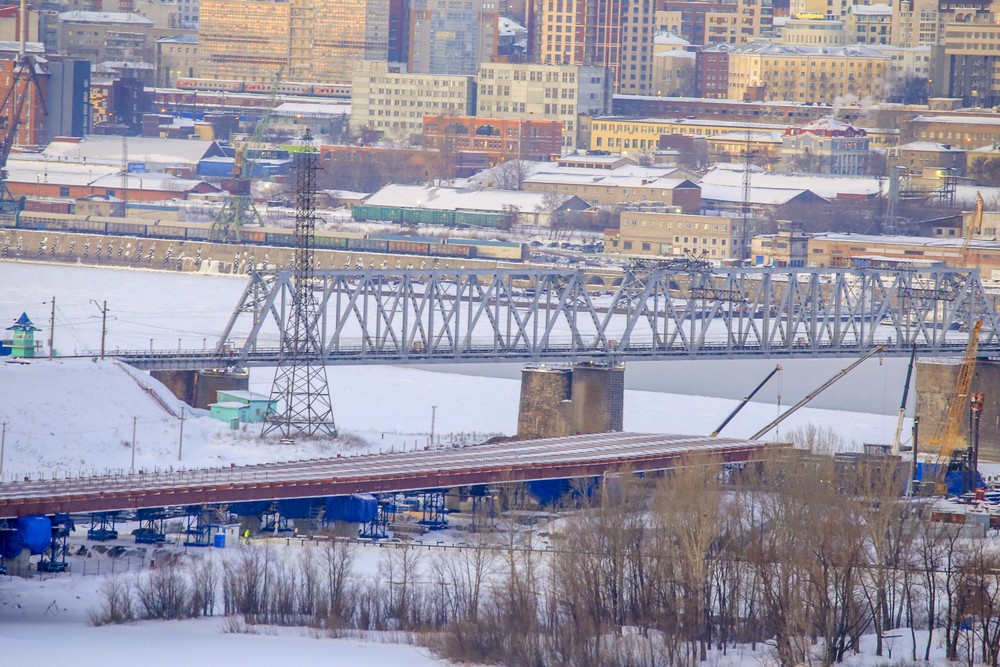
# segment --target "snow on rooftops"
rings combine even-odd
[[[737,141],[746,142],[748,136],[748,132],[730,131],[716,134],[706,138],[709,142],[726,141]],[[782,143],[782,133],[775,131],[769,131],[767,132],[750,132],[749,135],[750,142],[763,142]]]
[[[433,210],[470,210],[503,212],[509,210],[512,205],[522,211],[541,211],[548,207],[552,199],[551,193],[537,193],[503,190],[473,190],[428,186],[390,184],[373,194],[365,203],[369,206],[384,206],[402,208],[421,208]],[[572,197],[567,195],[559,198],[560,203]]]
[[[680,47],[690,46],[690,41],[683,38],[672,32],[664,31],[660,31],[654,38],[654,43],[660,45],[672,45]]]
[[[835,46],[817,46],[778,44],[766,41],[758,40],[732,50],[736,53],[776,56],[844,57],[888,57],[882,52],[876,49],[861,45]]]
[[[849,12],[861,16],[892,16],[892,8],[887,4],[874,4],[872,5],[856,5],[849,8]]]
[[[808,190],[789,188],[773,188],[751,187],[750,192],[749,202],[756,205],[779,206],[785,204],[802,195],[807,194]],[[743,201],[743,191],[742,186],[709,184],[702,186],[702,199],[708,209],[711,202],[721,202],[738,203]]]
[[[317,117],[320,116],[338,116],[350,114],[351,108],[350,104],[338,103],[311,103],[285,102],[274,108],[272,114],[276,116],[292,116],[297,115]]]
[[[933,248],[961,248],[966,242],[960,237],[943,238],[895,235],[897,236],[870,235],[845,233],[822,233],[811,236],[815,240],[846,241],[887,245],[906,245]],[[996,249],[1000,244],[995,241],[974,239],[969,241],[969,246],[987,249]]]
[[[695,59],[697,54],[687,51],[674,49],[676,50],[664,51],[655,53],[653,57],[674,57]]]
[[[751,189],[808,190],[825,199],[832,199],[842,196],[876,196],[881,193],[885,184],[875,177],[851,177],[812,175],[783,174],[754,170],[751,175]],[[709,199],[710,188],[714,186],[735,187],[742,187],[743,168],[735,169],[720,168],[716,166],[709,170],[701,180],[703,198]]]
[[[515,35],[520,32],[526,32],[525,26],[507,17],[501,17],[498,26],[498,33],[501,35]]]
[[[129,137],[127,141],[127,149],[130,161],[176,165],[196,165],[202,158],[223,154],[215,142],[195,139],[173,139],[154,137]],[[55,160],[121,165],[122,139],[118,136],[87,135],[81,140],[66,141],[54,140],[43,151],[44,156]]]
[[[837,119],[831,116],[825,116],[798,127],[786,129],[786,134],[799,134],[808,133],[823,136],[845,136],[850,137],[865,136],[867,132],[851,124]]]
[[[76,10],[59,13],[59,20],[65,22],[88,23],[106,23],[127,24],[153,26],[155,22],[139,14],[128,12],[100,12]]]
[[[914,117],[914,122],[935,123],[962,123],[992,125],[1000,124],[1000,116],[985,116],[968,114],[970,115],[940,116],[926,116],[922,115]]]
[[[949,144],[944,144],[936,142],[921,141],[917,141],[898,146],[898,150],[903,150],[927,152],[964,152],[962,148]]]

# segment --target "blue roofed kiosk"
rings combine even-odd
[[[11,348],[11,356],[15,358],[30,358],[35,356],[35,347],[34,332],[39,329],[31,322],[26,313],[22,313],[13,325],[6,329],[13,332],[10,346]]]

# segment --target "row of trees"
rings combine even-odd
[[[838,465],[832,457],[794,456],[722,475],[714,461],[699,461],[662,479],[609,478],[558,523],[558,532],[544,533],[501,518],[493,533],[473,535],[473,544],[460,549],[429,549],[411,544],[385,545],[376,576],[359,576],[356,546],[340,541],[290,550],[248,545],[218,566],[203,558],[156,568],[130,584],[110,579],[94,622],[118,622],[136,617],[174,618],[223,612],[251,623],[298,624],[337,630],[405,630],[419,633],[433,648],[452,659],[510,665],[691,665],[746,643],[783,667],[809,663],[834,664],[859,647],[861,635],[875,634],[879,656],[886,633],[904,627],[913,637],[912,660],[929,659],[937,636],[951,659],[965,658],[995,665],[1000,661],[1000,557],[982,540],[962,538],[960,527],[926,521],[919,505],[900,499],[904,470],[883,460]],[[499,500],[505,507],[523,507],[524,489],[510,487]],[[918,643],[916,630],[932,631]]]

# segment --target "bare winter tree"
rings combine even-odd
[[[506,161],[492,170],[492,174],[495,180],[498,189],[519,191],[523,190],[525,181],[532,172],[532,163],[518,158]]]

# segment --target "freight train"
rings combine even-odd
[[[446,239],[409,236],[316,232],[315,247],[319,249],[347,251],[515,261],[523,261],[528,257],[526,244],[500,241],[450,238]],[[43,211],[22,210],[16,217],[0,220],[0,227],[34,230],[157,238],[182,241],[209,242],[211,225],[191,223],[164,223],[109,218]],[[291,230],[279,228],[243,228],[241,232],[242,244],[267,246],[294,247],[294,235]]]
[[[178,78],[175,84],[177,89],[210,92],[223,92],[269,94],[274,91],[274,84],[265,82],[253,82],[195,78]],[[286,81],[281,81],[277,86],[278,94],[344,99],[349,99],[351,94],[351,86],[347,84],[327,84]]]

